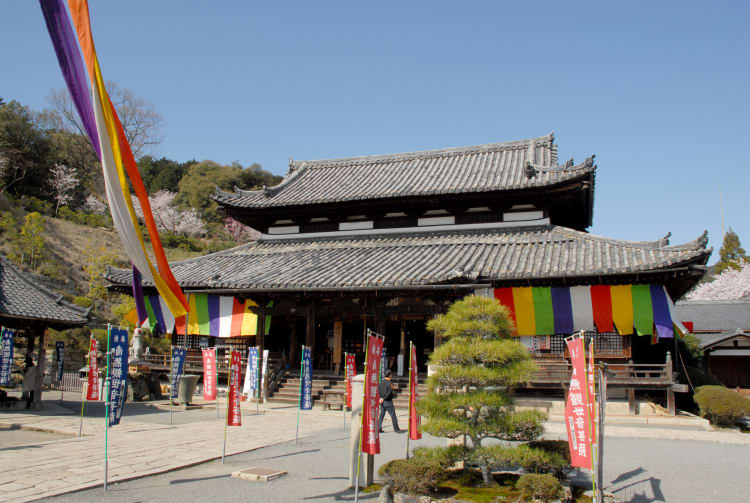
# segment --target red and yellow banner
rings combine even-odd
[[[355,355],[347,353],[345,362],[346,382],[346,408],[352,408],[352,381],[356,374],[356,362]]]
[[[99,400],[100,391],[99,388],[99,375],[97,359],[97,342],[93,335],[90,339],[90,346],[88,368],[88,378],[87,385],[86,400]]]
[[[383,340],[376,336],[370,335],[368,339],[366,365],[365,374],[363,407],[362,418],[363,423],[362,428],[362,452],[370,454],[380,454],[378,414],[379,412],[379,394],[378,387],[383,346]]]
[[[217,399],[216,376],[216,349],[204,349],[202,351],[204,375],[203,380],[203,397],[204,401],[213,401]]]
[[[241,355],[239,351],[232,350],[230,356],[229,387],[227,401],[227,426],[241,426],[240,392],[241,362]]]
[[[583,337],[576,336],[566,340],[573,368],[565,410],[565,420],[572,466],[590,469],[592,468],[592,458],[589,399],[589,394],[586,371],[585,347]]]
[[[409,403],[409,437],[412,441],[421,439],[421,433],[420,429],[421,423],[420,416],[417,409],[418,393],[418,373],[416,347],[412,344],[410,346],[409,388],[410,392]]]

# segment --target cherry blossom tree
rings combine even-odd
[[[224,218],[224,228],[234,241],[240,243],[246,242],[257,239],[259,237],[259,233],[255,230],[230,217]]]
[[[100,201],[92,195],[88,195],[83,206],[84,210],[90,213],[95,214],[101,215],[107,213],[108,206],[104,203]]]
[[[57,215],[60,206],[66,205],[72,198],[71,190],[77,185],[78,180],[75,168],[71,168],[63,164],[57,164],[50,170],[51,174],[50,184],[53,190],[53,195],[56,202],[55,215]]]
[[[725,269],[710,282],[700,284],[685,296],[689,300],[727,300],[750,299],[750,264],[743,262],[740,269],[729,267]]]
[[[154,219],[158,230],[170,232],[176,234],[182,234],[192,236],[201,236],[205,234],[206,230],[204,223],[195,209],[191,209],[186,211],[180,211],[174,204],[175,193],[166,190],[162,190],[149,197],[149,202]],[[137,198],[133,197],[133,202],[137,216],[142,219],[143,213]]]

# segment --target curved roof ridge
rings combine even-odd
[[[385,161],[408,160],[416,158],[426,158],[486,151],[507,150],[514,148],[527,149],[530,142],[534,142],[536,146],[542,146],[547,142],[551,148],[554,138],[554,132],[540,137],[475,145],[413,151],[388,154],[381,154],[340,158],[309,160],[290,160],[290,171],[295,170],[301,167],[322,168],[345,164],[370,164]]]
[[[573,235],[588,240],[618,244],[622,246],[628,246],[653,249],[659,249],[669,251],[702,250],[706,250],[707,237],[705,242],[702,238],[707,235],[707,231],[700,237],[690,242],[684,244],[672,246],[668,245],[671,232],[667,233],[664,238],[654,241],[634,241],[607,237],[576,230],[567,227],[555,226],[554,230],[563,234]],[[712,248],[708,250],[712,252]]]

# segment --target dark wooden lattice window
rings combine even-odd
[[[596,352],[619,353],[624,351],[623,338],[624,337],[615,332],[597,333],[599,332],[585,332],[584,336],[587,349],[593,338],[595,351]],[[564,339],[570,335],[557,334],[550,337],[550,345],[551,353],[563,354],[565,350],[565,344]]]

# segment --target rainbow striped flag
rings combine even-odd
[[[106,193],[113,221],[129,258],[136,269],[148,280],[154,283],[167,308],[175,318],[187,312],[188,304],[171,271],[162,247],[145,189],[123,128],[106,89],[92,34],[87,0],[69,0],[70,12],[89,75],[88,82],[71,24],[62,0],[40,0],[41,7],[63,76],[84,128],[101,162],[104,175]],[[153,265],[147,253],[145,242],[138,223],[130,194],[131,184],[143,211],[145,224],[151,241],[157,266]],[[93,102],[89,99],[89,84],[91,85]]]
[[[571,334],[582,330],[587,331],[611,332],[615,330],[621,335],[637,334],[652,336],[654,341],[687,333],[687,329],[675,318],[673,303],[663,285],[647,284],[623,285],[601,285],[566,287],[523,287],[499,288],[494,290],[494,297],[507,308],[516,328],[517,336],[528,336],[562,334]]]

